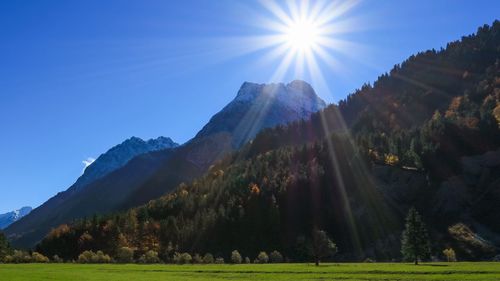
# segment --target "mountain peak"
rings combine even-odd
[[[174,142],[171,138],[161,136],[155,139],[150,139],[146,141],[147,144],[158,149],[154,149],[157,150],[165,148],[170,148],[178,146],[178,144]]]
[[[298,80],[294,80],[287,84],[281,83],[260,84],[249,82],[244,82],[240,88],[236,97],[210,120],[195,137],[201,137],[223,132],[232,133],[234,138],[233,146],[237,147],[253,138],[261,129],[270,127],[295,121],[299,119],[306,119],[313,113],[320,110],[326,106],[325,102],[317,96],[311,85],[304,81]]]
[[[285,98],[293,96],[294,98],[301,97],[308,99],[313,99],[317,103],[323,104],[323,108],[325,105],[324,101],[319,98],[316,94],[312,86],[308,83],[302,80],[293,80],[287,84],[283,83],[277,83],[261,84],[250,82],[244,82],[240,88],[236,97],[234,101],[244,101],[242,102],[253,100],[259,97],[264,96],[268,98],[275,97],[281,97]]]
[[[141,138],[134,136],[131,137],[122,142],[121,144],[128,143],[138,143],[143,142],[145,141]]]
[[[0,214],[0,229],[6,228],[7,227],[14,222],[20,219],[28,214],[32,211],[32,207],[26,206],[19,209],[9,212],[2,214]]]
[[[315,92],[312,86],[308,83],[302,80],[294,80],[285,85],[287,88],[297,90],[295,91],[300,91],[301,93],[308,94],[314,93],[315,96]]]
[[[71,188],[79,188],[121,167],[133,158],[138,155],[150,152],[175,147],[179,145],[172,140],[173,139],[161,136],[155,139],[150,139],[146,141],[136,136],[132,136],[121,143],[113,147],[106,152],[102,154],[91,164],[85,169],[84,173],[75,183]]]

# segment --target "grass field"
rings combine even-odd
[[[124,265],[110,264],[104,265],[56,264],[0,264],[0,280],[14,281],[19,280],[95,280],[104,281],[125,280],[129,281],[136,280],[500,280],[500,263],[427,263],[416,266],[409,264],[385,263],[355,263],[323,264],[318,267],[310,264],[220,265]]]

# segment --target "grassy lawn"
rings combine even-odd
[[[465,263],[427,263],[417,266],[410,264],[386,263],[357,263],[323,264],[318,267],[308,264],[222,265],[121,265],[114,264],[98,265],[63,264],[0,264],[0,280],[90,280],[110,281],[119,280],[253,280],[405,280],[500,280],[500,263]]]

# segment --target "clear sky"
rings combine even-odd
[[[26,205],[37,206],[58,192],[70,186],[82,172],[84,159],[98,155],[129,137],[136,136],[146,139],[163,135],[181,143],[192,137],[209,118],[233,98],[244,81],[260,82],[287,82],[296,78],[311,82],[319,95],[328,102],[336,102],[366,82],[372,82],[380,75],[412,54],[432,48],[438,49],[450,41],[475,32],[478,26],[492,23],[499,15],[500,1],[402,1],[398,0],[347,2],[349,8],[332,21],[332,25],[340,30],[331,36],[339,42],[338,50],[328,50],[331,60],[317,60],[324,83],[315,82],[316,75],[286,71],[277,77],[276,72],[284,55],[271,56],[274,50],[266,45],[266,23],[279,20],[268,1],[259,2],[226,0],[208,1],[127,1],[123,0],[49,1],[0,1],[0,198],[0,213]]]

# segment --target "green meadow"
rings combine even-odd
[[[268,264],[222,265],[175,265],[97,264],[93,265],[71,264],[0,264],[0,280],[16,281],[21,280],[96,280],[103,281],[126,280],[246,280],[500,280],[500,263],[480,262],[460,262],[458,263],[426,263],[416,266],[412,264],[396,263],[337,263],[321,264],[318,268],[312,264]]]

